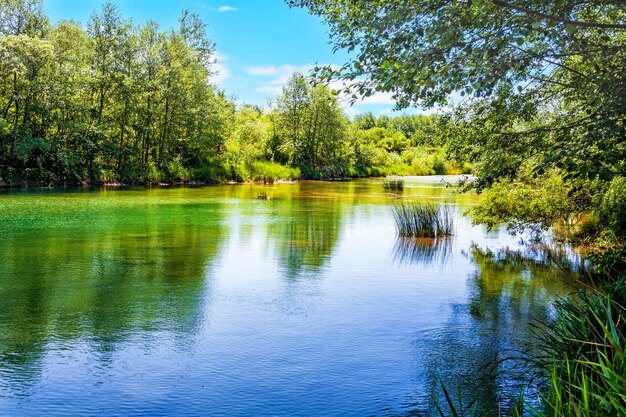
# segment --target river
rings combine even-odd
[[[404,193],[387,193],[378,179],[343,182],[300,182],[295,184],[68,190],[13,190],[0,193],[0,415],[111,415],[310,416],[431,415],[437,400],[442,401],[441,383],[466,400],[477,397],[488,412],[510,408],[528,370],[519,370],[513,358],[535,346],[531,323],[546,322],[554,313],[554,301],[570,291],[571,273],[546,261],[546,253],[526,247],[504,230],[487,231],[464,214],[479,197],[457,192],[443,183],[444,177],[407,178]],[[456,233],[451,239],[407,242],[396,238],[390,203],[400,199],[452,204],[456,214]],[[264,191],[271,199],[256,198]]]

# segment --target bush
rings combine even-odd
[[[176,158],[168,162],[166,166],[167,170],[167,179],[173,181],[186,181],[190,179],[190,175],[189,170],[185,168],[180,157],[176,157]]]
[[[223,171],[219,165],[215,164],[208,163],[204,165],[191,171],[190,178],[191,178],[197,181],[207,182],[207,183],[223,181],[224,177]]]
[[[144,182],[151,184],[157,184],[163,182],[164,178],[163,173],[159,172],[154,163],[150,163],[144,175]],[[114,175],[113,171],[109,171],[112,176]]]
[[[622,177],[615,177],[610,182],[605,192],[601,195],[597,211],[601,221],[613,230],[620,235],[626,234],[626,178]]]

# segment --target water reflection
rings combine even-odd
[[[443,265],[449,260],[452,253],[453,241],[452,237],[430,238],[414,238],[398,237],[395,244],[393,257],[394,261],[403,264],[415,264],[431,266],[434,262]]]
[[[506,235],[485,234],[460,216],[458,233],[451,239],[397,240],[388,206],[393,197],[463,203],[470,199],[422,179],[407,182],[403,196],[388,196],[377,179],[342,183],[305,182],[297,184],[227,186],[73,193],[2,194],[0,204],[0,408],[16,415],[80,414],[349,415],[427,415],[440,395],[440,379],[454,392],[460,381],[463,398],[482,397],[482,403],[493,415],[499,404],[506,408],[522,381],[502,376],[515,362],[497,360],[528,348],[532,337],[527,323],[552,315],[551,301],[569,288],[561,281],[568,273],[562,256],[485,250],[506,246]],[[261,201],[256,198],[263,189],[272,199]],[[388,256],[395,244],[393,263]],[[476,236],[480,244],[469,247]]]
[[[343,217],[342,204],[336,204],[326,198],[310,197],[305,200],[297,200],[293,199],[282,202],[274,214],[275,218],[268,227],[268,239],[275,248],[275,255],[280,269],[288,279],[293,280],[304,274],[310,275],[320,272],[329,261],[335,248],[339,241]]]
[[[180,224],[176,227],[162,227],[174,217],[184,217],[183,208],[174,206],[156,212],[135,207],[113,215],[95,212],[90,222],[77,226],[70,217],[66,230],[24,227],[5,230],[0,241],[1,262],[0,311],[0,387],[6,383],[18,392],[24,392],[37,381],[42,370],[42,362],[49,351],[66,349],[82,339],[88,347],[103,365],[121,343],[140,334],[165,333],[185,346],[189,337],[197,332],[203,318],[204,304],[210,300],[210,284],[204,278],[219,252],[221,241],[228,235],[221,224],[224,208],[217,206],[206,210],[211,216],[211,224]]]
[[[428,358],[425,372],[427,379],[426,386],[431,388],[428,407],[419,406],[421,410],[432,410],[437,400],[441,404],[446,404],[440,386],[442,382],[456,399],[459,395],[467,406],[473,400],[478,400],[478,410],[489,414],[506,413],[514,408],[521,391],[531,392],[525,398],[537,398],[535,387],[531,382],[535,375],[525,359],[536,348],[534,344],[536,327],[547,322],[553,317],[556,294],[565,294],[570,288],[580,261],[565,249],[552,250],[539,247],[516,250],[504,249],[493,251],[474,245],[466,255],[476,266],[476,272],[471,274],[468,281],[469,296],[467,303],[457,303],[452,306],[451,313],[445,325],[415,343],[416,354]],[[560,268],[555,268],[554,262],[558,263]]]

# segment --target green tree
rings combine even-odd
[[[310,104],[309,99],[310,87],[308,82],[302,74],[296,73],[292,74],[283,90],[282,94],[277,99],[278,108],[277,110],[280,116],[278,123],[280,134],[284,139],[282,146],[281,152],[287,156],[287,162],[293,165],[297,165],[301,162],[300,157],[300,149],[302,145],[301,141],[305,131],[304,118]]]

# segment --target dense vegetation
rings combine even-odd
[[[624,375],[626,243],[626,41],[626,5],[622,0],[588,1],[568,0],[504,0],[449,1],[395,0],[372,2],[367,8],[353,0],[289,0],[291,5],[307,7],[312,13],[322,16],[331,28],[331,37],[336,47],[353,51],[351,60],[340,67],[318,68],[320,77],[343,79],[354,99],[381,91],[392,92],[400,108],[412,105],[454,107],[448,114],[449,152],[468,157],[479,179],[465,186],[485,194],[481,204],[472,211],[476,221],[490,226],[507,222],[510,230],[539,232],[558,223],[566,225],[568,239],[588,244],[594,272],[589,291],[560,304],[558,317],[546,338],[546,358],[541,364],[551,385],[545,396],[545,410],[537,410],[536,414],[590,416],[623,415],[626,398]]]
[[[326,87],[299,74],[294,74],[282,93],[268,109],[246,105],[238,107],[210,82],[215,56],[213,43],[206,38],[205,25],[195,13],[182,12],[177,29],[164,30],[151,21],[141,25],[122,18],[114,5],[107,3],[91,16],[85,28],[70,20],[51,25],[44,11],[41,0],[3,0],[0,6],[0,184],[21,185],[66,185],[82,183],[154,183],[180,181],[271,181],[296,177],[317,178],[395,174],[426,174],[456,172],[469,167],[448,162],[445,157],[443,134],[438,133],[439,120],[432,116],[374,117],[370,114],[349,121],[335,97]]]

